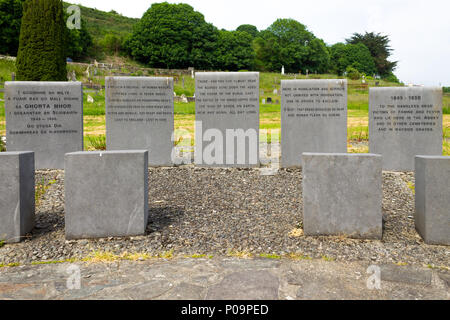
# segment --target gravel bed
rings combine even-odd
[[[300,169],[281,170],[274,176],[264,176],[259,169],[213,169],[185,166],[173,168],[149,168],[149,223],[146,236],[89,240],[66,241],[64,235],[64,172],[55,170],[36,171],[36,182],[50,185],[36,208],[36,227],[26,240],[18,244],[9,244],[0,248],[0,263],[29,263],[34,261],[57,260],[85,257],[93,251],[109,251],[116,254],[137,252],[155,254],[171,250],[176,255],[209,254],[225,255],[230,251],[248,251],[254,254],[279,254],[297,253],[314,258],[330,258],[340,261],[369,261],[375,263],[402,263],[441,266],[449,266],[450,248],[445,246],[425,245],[415,230],[412,217],[414,209],[413,173],[383,172],[383,209],[384,233],[382,241],[349,239],[341,237],[308,237],[291,232],[302,227],[302,211],[301,188],[302,174]]]

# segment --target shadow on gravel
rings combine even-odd
[[[37,213],[35,219],[35,226],[33,230],[29,236],[34,239],[36,238],[40,238],[48,234],[55,232],[60,232],[64,233],[65,223],[64,216],[64,212],[47,212],[43,213]]]
[[[168,227],[177,221],[178,221],[187,213],[183,209],[176,207],[149,207],[149,214],[148,223],[146,231],[146,235],[148,235],[155,232],[159,232]]]

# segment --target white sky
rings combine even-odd
[[[389,36],[394,52],[390,59],[399,61],[395,74],[402,82],[418,84],[450,86],[450,0],[324,0],[184,0],[182,1],[167,1],[171,3],[187,3],[205,16],[205,20],[213,24],[220,29],[235,30],[240,24],[253,24],[260,30],[266,29],[278,18],[292,18],[306,25],[309,30],[329,44],[343,41],[355,32],[380,32]],[[132,0],[72,0],[72,2],[106,11],[114,10],[126,16],[140,18],[152,3],[164,1]]]

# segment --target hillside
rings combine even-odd
[[[94,8],[90,8],[76,4],[81,10],[81,15],[86,24],[88,30],[94,39],[94,41],[99,41],[108,34],[114,35],[119,37],[128,35],[132,32],[134,24],[136,24],[140,19],[126,17],[112,11],[110,12],[105,12]],[[64,7],[66,8],[72,4],[64,2]]]

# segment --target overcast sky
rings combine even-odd
[[[372,0],[368,1],[358,0],[197,0],[185,0],[183,1],[167,1],[171,3],[187,3],[205,16],[205,20],[222,29],[233,30],[242,24],[253,24],[260,30],[268,28],[277,18],[292,18],[306,25],[309,30],[329,44],[343,41],[354,33],[375,32],[388,35],[391,40],[391,46],[394,50],[390,60],[399,61],[395,73],[401,81],[407,83],[450,86],[450,0]],[[154,3],[163,1],[133,0],[126,1],[118,0],[73,0],[72,2],[106,11],[114,10],[126,16],[140,18],[147,9]]]

